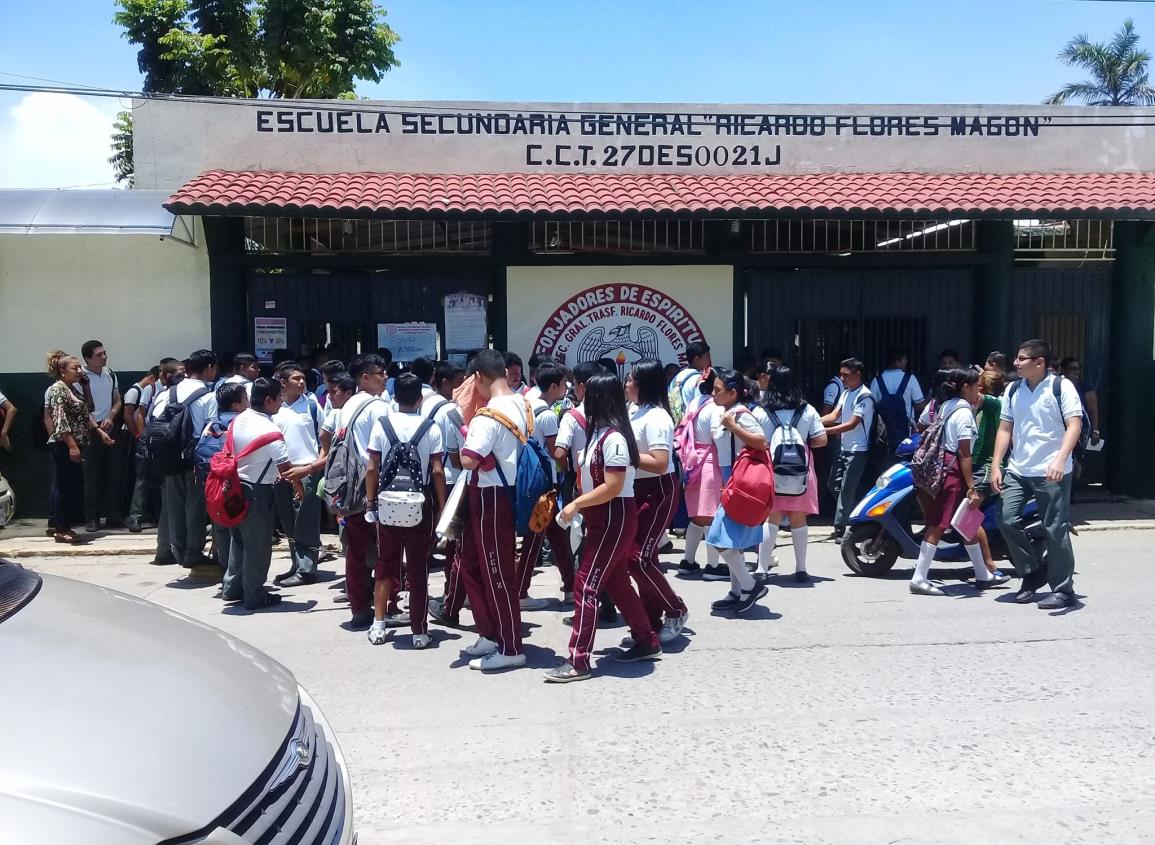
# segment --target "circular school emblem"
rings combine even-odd
[[[570,297],[546,320],[534,344],[534,353],[550,356],[571,367],[579,363],[609,358],[616,362],[619,377],[624,377],[626,366],[641,359],[653,359],[666,363],[685,364],[685,350],[688,343],[704,339],[701,330],[693,316],[678,302],[662,292],[643,285],[628,283],[608,283],[586,289]]]

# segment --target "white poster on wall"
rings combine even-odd
[[[448,350],[472,350],[488,347],[488,333],[486,315],[486,297],[476,294],[461,292],[444,296],[445,345]]]
[[[410,362],[419,357],[437,359],[437,328],[435,324],[414,322],[416,323],[378,323],[377,334],[377,346],[390,349],[394,360],[398,362]]]
[[[255,317],[254,322],[254,353],[261,363],[272,363],[274,349],[287,349],[287,318],[277,317]]]
[[[733,270],[731,266],[639,267],[507,268],[509,348],[524,357],[534,353],[551,356],[568,365],[604,358],[612,358],[623,376],[629,364],[646,357],[666,363],[684,364],[686,344],[704,339],[714,350],[714,360],[721,364],[730,358],[733,330]]]

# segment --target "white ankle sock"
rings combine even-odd
[[[929,580],[929,572],[938,546],[924,541],[920,546],[919,556],[917,560],[914,574],[912,578],[912,583],[927,583]]]
[[[684,559],[691,562],[695,562],[698,547],[705,535],[705,527],[692,522],[686,526],[685,537],[685,548]]]
[[[986,567],[985,561],[982,555],[981,546],[977,543],[965,545],[966,551],[972,563],[974,569],[976,581],[987,581],[992,579],[993,575]]]
[[[757,571],[761,574],[768,574],[771,564],[776,541],[777,527],[772,525],[766,525],[763,531],[763,540],[759,545],[757,563]]]
[[[804,525],[800,527],[791,529],[791,536],[796,559],[796,572],[802,572],[806,571],[806,559],[808,539],[808,526]]]
[[[743,552],[738,549],[727,549],[722,552],[722,557],[725,561],[730,571],[732,585],[736,587],[743,592],[748,592],[754,589],[755,581],[747,569]]]

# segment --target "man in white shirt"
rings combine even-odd
[[[251,353],[242,352],[233,355],[233,374],[224,379],[224,383],[237,383],[245,385],[246,392],[250,394],[250,400],[253,381],[260,376],[260,363],[256,356]]]
[[[206,536],[206,515],[203,484],[197,481],[191,465],[186,471],[164,478],[162,493],[162,508],[168,521],[169,539],[175,562],[190,569],[190,576],[199,580],[215,581],[220,578],[221,564],[203,553]],[[167,391],[159,392],[154,400],[151,412],[152,418],[160,418],[169,401],[188,403],[189,430],[194,441],[217,412],[215,396],[206,384],[215,380],[217,372],[217,356],[209,350],[202,349],[192,353],[187,360],[187,375]],[[156,563],[173,562],[163,559],[159,549]]]
[[[157,364],[145,376],[126,390],[123,397],[123,411],[125,434],[130,445],[127,451],[132,457],[134,472],[133,489],[126,526],[132,533],[140,533],[146,521],[153,522],[156,517],[155,507],[158,503],[159,487],[155,478],[150,476],[147,465],[147,457],[143,452],[143,437],[145,425],[145,417],[157,390],[161,367]]]
[[[278,605],[283,597],[268,592],[265,586],[271,561],[275,503],[274,487],[285,483],[297,499],[304,496],[300,481],[282,482],[292,468],[284,436],[272,419],[281,407],[281,385],[273,379],[258,378],[250,389],[251,407],[240,414],[232,423],[234,454],[239,454],[260,436],[271,440],[238,461],[237,470],[249,509],[241,524],[233,530],[228,567],[222,585],[222,597],[227,601],[241,599],[247,610],[258,610]]]
[[[341,432],[348,438],[362,468],[367,470],[369,463],[369,443],[374,424],[381,417],[390,413],[390,402],[385,392],[386,372],[384,359],[378,353],[368,353],[355,357],[350,365],[350,374],[357,384],[359,390],[334,413],[329,415],[322,427],[322,439],[328,441],[330,449]],[[373,588],[368,557],[370,548],[374,546],[375,534],[374,526],[363,518],[363,514],[352,514],[344,521],[346,550],[345,561],[346,590],[352,615],[350,629],[365,630],[373,623],[372,597]]]
[[[712,367],[712,359],[709,345],[704,340],[688,343],[686,349],[687,367],[681,370],[674,379],[670,388],[671,392],[676,391],[681,398],[682,413],[675,415],[674,424],[680,423],[680,418],[692,408],[699,398],[699,386],[704,372]],[[671,402],[672,407],[676,410],[676,406]]]
[[[918,378],[908,371],[909,356],[906,350],[897,346],[891,346],[886,351],[886,368],[871,381],[871,392],[879,418],[886,424],[886,440],[888,451],[893,459],[899,445],[914,430],[912,425],[926,403]],[[897,413],[900,405],[902,414]]]
[[[368,509],[365,518],[376,525],[379,552],[375,569],[374,618],[368,637],[371,644],[382,644],[386,637],[386,613],[390,600],[404,573],[409,593],[409,612],[413,646],[421,650],[431,643],[427,625],[428,589],[428,564],[432,544],[433,508],[430,493],[436,496],[438,511],[445,506],[446,492],[442,460],[443,446],[441,428],[428,413],[421,413],[422,383],[416,373],[402,373],[395,381],[397,410],[388,416],[379,418],[374,425],[369,444],[370,461],[366,475]],[[382,479],[381,470],[386,469],[395,444],[411,444],[418,457],[417,478],[411,477],[411,470],[394,457],[394,468],[404,482],[415,482],[421,486],[424,497],[420,522],[414,526],[390,523],[388,514],[380,509],[378,495],[385,485],[397,477]]]
[[[288,588],[317,582],[317,565],[321,555],[320,525],[323,501],[316,493],[327,455],[319,448],[320,408],[308,390],[303,370],[296,363],[286,363],[277,368],[276,377],[282,386],[282,404],[272,419],[284,436],[292,468],[285,477],[301,482],[305,495],[298,499],[293,496],[289,485],[281,484],[274,487],[276,508],[281,527],[287,537],[292,564],[289,571],[277,577],[274,582]]]
[[[1025,604],[1034,600],[1035,592],[1048,582],[1053,593],[1037,602],[1040,609],[1062,609],[1075,603],[1073,582],[1074,560],[1070,537],[1070,496],[1073,473],[1072,455],[1081,435],[1083,408],[1076,389],[1070,381],[1049,373],[1052,351],[1045,341],[1034,339],[1021,343],[1013,365],[1021,378],[1005,395],[991,465],[992,489],[1002,494],[999,524],[1011,557],[1023,580],[1014,601]],[[1017,525],[1025,505],[1030,497],[1035,498],[1046,535],[1046,566],[1036,559],[1025,531]],[[1001,463],[1010,448],[1011,457],[1004,473]]]
[[[522,651],[519,591],[515,559],[515,505],[516,464],[521,442],[499,419],[482,413],[486,411],[502,415],[526,437],[530,412],[525,399],[512,390],[506,379],[506,357],[494,350],[481,350],[474,360],[479,394],[490,401],[473,417],[460,455],[463,468],[474,472],[469,492],[469,526],[461,541],[461,568],[479,637],[466,651],[472,658],[470,667],[487,671],[523,666],[526,658]]]
[[[857,502],[858,490],[869,459],[870,433],[874,424],[874,399],[862,381],[863,362],[856,358],[849,358],[841,361],[839,377],[845,389],[833,410],[821,418],[828,435],[840,435],[840,453],[830,473],[829,487],[836,500],[833,535],[836,542],[841,543],[851,513]]]
[[[122,456],[125,438],[117,432],[122,405],[117,376],[107,365],[108,355],[102,343],[96,339],[84,342],[81,350],[85,362],[83,382],[91,402],[92,416],[102,430],[110,434],[115,442],[107,447],[99,437],[91,437],[84,451],[84,464],[86,531],[93,532],[100,530],[101,515],[105,517],[109,527],[117,527],[123,519],[123,476],[124,462]]]

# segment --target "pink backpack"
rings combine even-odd
[[[713,400],[707,398],[681,419],[674,431],[673,442],[675,453],[682,468],[681,472],[683,483],[687,483],[700,471],[702,466],[709,458],[714,446],[712,441],[702,444],[697,443],[694,433],[695,423],[706,403]]]

